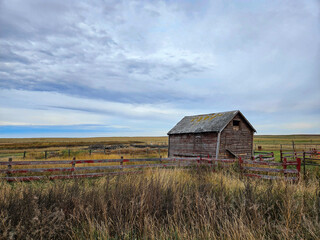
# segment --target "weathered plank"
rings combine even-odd
[[[223,159],[207,158],[203,158],[201,159],[202,161],[217,162],[232,163],[239,161],[236,159]]]
[[[12,161],[11,163],[12,167],[14,165],[53,165],[58,164],[56,165],[68,164],[72,164],[74,160],[58,160],[56,161]],[[121,162],[122,160],[123,159],[97,159],[93,160],[75,160],[76,165],[77,164],[92,163],[102,163],[117,162]],[[128,162],[129,161],[137,162],[142,161],[161,161],[159,160],[165,161],[169,161],[172,159],[166,158],[140,158],[138,159],[124,159],[124,161]],[[8,165],[8,162],[6,161],[2,161],[1,160],[0,165]]]
[[[258,161],[254,160],[256,161],[248,160],[244,160],[243,163],[244,164],[260,165],[276,166],[283,166],[283,163],[271,162],[265,161],[267,162],[262,161]]]
[[[72,164],[72,160],[67,160],[63,161],[59,160],[60,161],[12,161],[11,163],[12,167],[14,165],[46,165],[63,164]],[[0,164],[1,165],[8,165],[8,162],[1,161]]]
[[[274,161],[276,159],[274,157],[271,157],[267,158],[263,158],[263,161]]]
[[[11,174],[16,173],[20,173],[41,172],[54,172],[59,171],[63,172],[68,171],[95,170],[114,169],[121,169],[140,168],[161,167],[173,167],[179,165],[176,163],[168,163],[166,164],[155,164],[125,165],[119,165],[99,166],[81,167],[71,168],[73,167],[65,168],[37,168],[17,169],[12,169],[8,170],[6,169],[2,169],[1,168],[0,173],[9,173]],[[190,164],[191,163],[181,163],[180,166],[186,166]]]
[[[244,170],[252,171],[265,172],[275,172],[280,173],[278,172],[283,172],[283,169],[270,168],[254,167],[243,167]]]
[[[38,168],[20,169],[12,169],[8,170],[6,169],[2,169],[1,168],[0,173],[8,173],[12,174],[17,173],[22,173],[39,172],[52,172],[59,171],[63,172],[68,171],[74,171],[74,168],[70,168],[72,167],[68,168]]]

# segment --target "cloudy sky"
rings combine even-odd
[[[165,135],[183,116],[240,109],[260,134],[320,133],[320,2],[316,0],[298,0],[276,1],[271,0],[233,1],[214,0],[210,1],[181,0],[173,1],[128,0],[124,1],[12,0],[0,0],[0,137],[42,137],[68,136],[72,137],[103,136],[149,136]]]

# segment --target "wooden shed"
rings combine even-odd
[[[182,156],[188,157],[197,156],[208,156],[218,158],[226,158],[242,156],[243,157],[251,157],[253,150],[253,136],[256,131],[250,123],[239,110],[224,112],[201,115],[186,116],[179,122],[168,132],[169,140],[169,146],[168,153],[169,157]]]

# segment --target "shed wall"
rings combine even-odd
[[[234,118],[226,127],[222,132],[220,137],[220,141],[219,158],[225,158],[230,157],[226,150],[227,149],[231,150],[234,153],[240,156],[245,157],[250,157],[252,156],[253,146],[253,137],[254,131],[248,125],[242,117],[238,114]],[[239,129],[239,130],[234,129],[233,122],[233,120],[237,120],[240,122]]]
[[[199,155],[205,156],[209,155],[214,157],[216,153],[217,137],[217,133],[201,133],[199,134],[177,134],[169,135],[169,154],[168,152],[169,157],[180,156],[201,156]]]

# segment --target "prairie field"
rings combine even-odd
[[[302,178],[297,184],[283,180],[273,181],[243,178],[236,166],[234,168],[213,170],[203,167],[195,167],[187,169],[177,168],[163,169],[159,168],[145,169],[141,174],[102,177],[93,179],[82,179],[9,183],[5,181],[0,181],[0,239],[320,239],[320,167],[307,169],[307,179]],[[166,145],[167,137],[143,138],[103,138],[67,139],[0,139],[1,149],[11,155],[13,150],[24,150],[26,145],[30,155],[26,160],[34,159],[32,153],[50,148],[66,149],[71,146],[78,159],[121,158],[136,158],[165,156],[168,151],[164,148],[147,149],[133,148],[130,144]],[[308,137],[304,136],[255,136],[255,143],[265,149],[274,147],[276,153],[279,149],[277,146],[288,144],[319,144],[320,136],[313,135]],[[104,145],[126,144],[130,147],[110,150],[106,153],[96,153],[91,155],[79,149],[84,146],[88,147],[95,144]],[[66,155],[49,158],[50,160],[73,159],[65,151]],[[18,155],[12,160],[22,157]]]
[[[140,145],[146,144],[149,145],[155,145],[166,146],[168,143],[168,136],[162,136],[160,137],[107,137],[85,138],[0,138],[0,157],[8,157],[10,156],[21,157],[25,150],[28,158],[34,158],[35,156],[44,157],[44,151],[59,151],[64,153],[63,156],[67,157],[67,151],[70,150],[75,155],[88,155],[89,153],[88,149],[93,146],[98,146],[98,147],[123,145],[128,146],[133,144]],[[256,135],[254,138],[254,150],[258,150],[259,145],[262,151],[274,151],[277,153],[281,149],[292,151],[293,147],[293,143],[296,150],[308,150],[313,148],[320,149],[320,135]],[[116,154],[120,155],[127,152],[128,149],[121,149],[116,151],[109,151],[109,154]],[[139,152],[139,149],[129,148],[131,152]],[[140,148],[141,154],[143,152]]]
[[[167,137],[97,137],[93,138],[0,138],[0,149],[23,149],[30,148],[30,149],[59,147],[75,147],[88,146],[94,144],[110,145],[119,144],[141,143],[145,143],[149,144],[151,143],[155,144],[162,143],[167,143]]]
[[[261,145],[262,150],[267,150],[271,151],[283,149],[286,150],[292,150],[294,144],[295,149],[298,150],[308,150],[312,148],[320,149],[320,135],[313,135],[258,135],[254,136],[254,149],[257,150],[259,145],[260,147]]]
[[[47,182],[18,183],[12,184],[0,181],[0,233],[1,239],[245,239],[320,239],[320,189],[319,180],[312,176],[308,182],[300,182],[296,184],[282,181],[272,182],[267,181],[242,179],[236,172],[228,171],[211,172],[204,169],[192,169],[187,171],[180,169],[152,169],[138,175],[130,175],[107,177],[91,180],[71,180]]]
[[[168,136],[161,136],[159,137],[106,137],[84,138],[0,138],[0,150],[19,149],[38,149],[66,147],[75,147],[88,146],[94,144],[108,145],[119,144],[141,143],[146,144],[168,144]],[[280,144],[285,145],[292,145],[292,140],[297,144],[316,145],[320,145],[320,135],[254,135],[254,144],[264,146],[272,145],[280,147]]]
[[[44,151],[56,151],[63,154],[59,154],[60,158],[65,158],[70,157],[68,153],[69,149],[71,151],[73,156],[82,156],[89,155],[88,149],[93,146],[96,146],[101,148],[105,146],[117,146],[121,145],[128,146],[131,144],[139,144],[162,145],[167,145],[167,137],[100,137],[96,138],[10,138],[0,138],[0,158],[12,156],[15,157],[22,157],[24,150],[27,154],[26,155],[27,158],[44,158]],[[115,151],[108,151],[109,154],[117,153],[119,155],[125,154],[128,152],[128,148]],[[139,150],[130,148],[130,152],[136,152]]]

